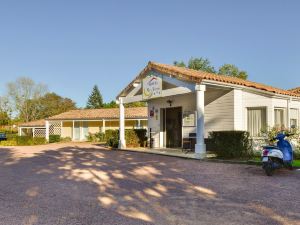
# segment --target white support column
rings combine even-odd
[[[103,124],[102,129],[102,133],[105,133],[106,129],[106,126],[105,122],[106,122],[103,118],[102,122]]]
[[[46,121],[46,140],[49,141],[49,130],[50,126],[49,125],[49,121]]]
[[[18,136],[22,136],[22,128],[20,127],[18,127]]]
[[[62,138],[62,133],[63,125],[63,121],[61,121],[60,126],[60,135]]]
[[[74,142],[75,138],[75,128],[74,119],[72,122],[72,139]]]
[[[195,147],[195,156],[200,159],[205,158],[206,154],[206,147],[204,141],[204,131],[205,133],[204,126],[204,93],[206,89],[206,87],[207,86],[198,84],[195,86],[196,94],[196,99],[197,119],[197,134],[196,139],[197,141]]]
[[[119,144],[118,148],[121,149],[126,149],[125,132],[125,111],[123,103],[123,98],[119,98],[119,107],[120,113],[119,117],[120,115],[119,122]]]
[[[34,139],[35,136],[35,128],[32,128],[32,133]]]
[[[288,129],[292,128],[291,127],[290,120],[290,107],[291,99],[288,99],[287,102],[287,114],[286,119],[287,117],[287,124],[286,122],[287,128]]]
[[[138,119],[138,129],[141,129],[141,121],[142,120]]]

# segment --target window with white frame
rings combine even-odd
[[[266,109],[265,107],[261,107],[259,108],[247,108],[247,129],[250,134],[251,137],[256,137],[260,136],[262,130],[266,129],[267,125],[266,116]]]
[[[298,109],[290,109],[290,126],[293,127],[298,127],[298,117],[299,119]]]
[[[274,111],[274,125],[277,127],[284,128],[285,126],[285,110],[282,108],[275,108]]]

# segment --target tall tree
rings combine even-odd
[[[248,77],[248,75],[246,71],[242,71],[236,66],[232,64],[225,64],[219,68],[218,74],[223,75],[224,75],[240,78],[246,80]]]
[[[210,62],[207,58],[203,58],[202,57],[198,58],[191,58],[188,63],[188,68],[196,70],[199,70],[211,73],[215,73],[216,72],[214,67],[213,67]]]
[[[216,72],[215,68],[211,65],[210,61],[206,58],[199,57],[201,58],[190,58],[190,60],[188,62],[187,67],[186,64],[182,61],[174,61],[173,65],[180,67],[185,67],[190,69],[199,70],[211,73],[215,73]]]
[[[62,97],[53,92],[52,93],[48,93],[36,100],[29,100],[32,102],[28,104],[31,105],[31,111],[37,111],[31,114],[35,116],[30,119],[34,120],[47,118],[70,110],[76,109],[76,103],[72,100],[71,99]]]
[[[112,99],[112,101],[108,103],[104,103],[103,106],[103,108],[116,108],[120,106],[115,102],[117,101],[113,101]]]
[[[181,67],[186,67],[186,64],[182,61],[175,61],[172,63],[176,66]]]
[[[89,97],[87,103],[86,108],[89,109],[95,109],[102,108],[103,106],[103,99],[101,94],[99,90],[97,85],[96,84],[93,88],[92,92]]]
[[[9,101],[12,105],[12,107],[16,112],[16,113],[20,118],[21,120],[26,122],[30,121],[32,117],[32,113],[36,113],[36,110],[32,112],[32,101],[35,101],[45,94],[47,92],[47,88],[46,85],[39,83],[35,83],[32,79],[25,77],[21,77],[16,80],[17,81],[11,82],[10,81],[7,85],[7,94]]]
[[[12,114],[9,104],[8,99],[5,97],[1,97],[0,95],[0,126],[3,125],[8,125],[11,121],[11,112]]]

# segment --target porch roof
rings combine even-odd
[[[40,120],[32,121],[25,123],[20,124],[17,126],[22,127],[32,127],[45,128],[45,120],[43,119]]]
[[[73,110],[50,117],[46,120],[95,120],[100,119],[98,120],[107,119],[119,119],[119,108],[104,108],[102,109],[87,109]],[[125,119],[147,119],[148,117],[148,111],[147,107],[134,107],[132,108],[125,108]]]
[[[126,93],[132,88],[134,83],[139,82],[144,78],[149,71],[153,70],[168,75],[173,76],[178,79],[196,83],[200,83],[203,81],[214,81],[231,84],[252,88],[265,91],[272,93],[296,97],[300,97],[300,92],[296,92],[289,90],[285,90],[277,88],[267,85],[238,78],[222,75],[215,74],[202,71],[199,71],[182,67],[175,66],[164,64],[152,62],[150,61],[148,64],[130,84],[124,89],[122,91],[117,97],[126,96]]]

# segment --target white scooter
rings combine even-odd
[[[284,167],[291,169],[294,167],[292,167],[293,157],[293,150],[291,145],[288,140],[284,138],[290,135],[288,135],[283,133],[279,133],[274,139],[274,140],[278,140],[277,142],[277,146],[271,146],[273,145],[263,147],[262,156],[262,162],[263,166],[262,167],[265,171],[268,176],[272,176],[275,169],[278,169]]]

